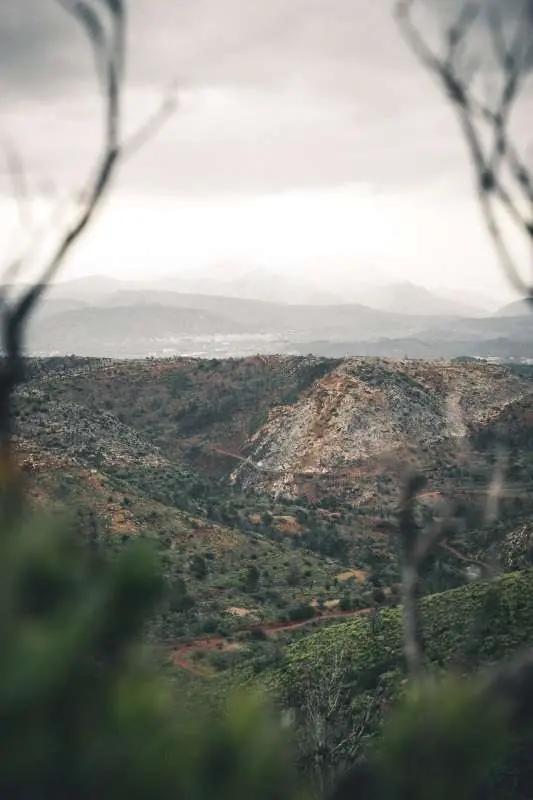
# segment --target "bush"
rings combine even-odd
[[[303,603],[298,605],[290,607],[286,612],[288,620],[292,622],[300,621],[304,621],[313,618],[315,615],[315,610],[312,605],[307,604]]]
[[[252,593],[256,592],[259,584],[260,577],[260,573],[257,567],[252,564],[247,569],[247,570],[244,582],[244,590],[248,593]]]
[[[173,397],[177,397],[191,387],[192,383],[191,379],[185,372],[181,371],[174,372],[169,375],[167,379],[167,383],[170,393]]]
[[[195,605],[195,601],[193,597],[188,594],[185,581],[181,578],[177,578],[169,589],[168,597],[169,607],[172,612],[183,612],[192,609]]]
[[[345,592],[340,599],[339,607],[341,611],[350,611],[354,609],[355,605],[353,597],[348,593]]]
[[[201,632],[208,634],[212,634],[218,632],[219,630],[220,621],[214,617],[207,617],[202,621],[201,626]]]
[[[206,561],[201,555],[195,554],[191,560],[190,567],[190,571],[193,576],[198,580],[204,580],[207,576],[208,573]]]
[[[256,698],[234,698],[224,713],[208,718],[196,705],[192,711],[172,693],[171,686],[156,673],[141,655],[136,643],[163,589],[149,549],[130,545],[114,563],[96,562],[73,537],[41,522],[4,524],[0,540],[0,796],[14,800],[91,800],[96,797],[130,800],[189,798],[213,800],[300,798],[279,727],[261,708]]]

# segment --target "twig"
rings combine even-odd
[[[399,506],[398,517],[398,531],[400,540],[402,581],[401,582],[402,613],[404,636],[404,653],[409,674],[412,679],[418,678],[422,670],[423,660],[423,651],[418,606],[417,593],[419,581],[419,572],[421,564],[425,557],[424,552],[429,545],[422,544],[422,538],[415,517],[415,505],[417,497],[426,484],[425,479],[417,473],[413,473],[406,478]]]
[[[167,99],[154,117],[149,120],[132,140],[123,144],[120,133],[122,92],[125,66],[126,8],[124,0],[57,0],[81,25],[93,49],[97,74],[101,82],[104,111],[104,142],[88,187],[77,203],[73,220],[58,234],[58,242],[37,278],[12,305],[3,304],[3,335],[4,357],[0,370],[0,458],[4,463],[2,474],[9,472],[9,449],[11,430],[11,406],[13,389],[23,378],[22,342],[25,324],[46,288],[62,266],[70,252],[89,226],[113,180],[119,162],[129,153],[135,152],[166,120],[173,109]],[[28,254],[13,260],[3,276],[16,276],[28,262]]]
[[[177,91],[175,86],[171,86],[154,112],[135,132],[126,139],[122,145],[122,150],[121,159],[124,160],[130,157],[145,145],[149,140],[153,139],[170,118],[176,111],[178,107]]]
[[[408,44],[424,66],[439,79],[456,112],[467,145],[477,181],[477,191],[482,215],[496,251],[501,267],[512,286],[523,295],[533,298],[533,286],[523,279],[514,259],[498,216],[499,211],[504,212],[529,243],[533,246],[533,177],[510,140],[509,127],[512,113],[524,85],[533,53],[529,27],[519,18],[510,44],[506,42],[503,18],[494,4],[469,3],[465,0],[457,20],[448,28],[443,37],[444,48],[442,54],[430,47],[411,18],[417,0],[398,0],[395,10],[399,25]],[[494,92],[494,105],[478,101],[471,87],[472,79],[460,64],[459,49],[473,29],[474,22],[485,22],[496,66],[502,77],[501,89]],[[522,211],[518,198],[526,203]]]

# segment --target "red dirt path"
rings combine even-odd
[[[205,677],[209,671],[200,665],[191,663],[191,658],[195,652],[210,652],[214,651],[225,652],[239,648],[239,644],[228,641],[225,637],[210,636],[177,646],[171,653],[171,659],[173,664],[195,675]],[[273,622],[252,626],[247,629],[250,633],[261,633],[267,637],[271,637],[283,632],[291,631],[337,619],[342,619],[358,617],[370,613],[370,607],[353,611],[340,611],[323,614],[306,620],[293,622]]]

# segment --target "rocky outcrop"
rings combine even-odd
[[[280,495],[297,496],[343,495],[362,505],[394,490],[394,477],[408,462],[427,472],[441,465],[452,465],[464,459],[470,433],[495,417],[509,404],[530,394],[532,385],[516,376],[504,367],[472,363],[466,364],[355,358],[346,360],[325,377],[316,381],[295,404],[272,409],[266,423],[251,439],[247,453],[249,459],[240,463],[232,476],[233,481],[245,487]]]

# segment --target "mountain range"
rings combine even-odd
[[[85,356],[134,358],[152,356],[185,355],[226,357],[262,353],[311,353],[334,357],[362,355],[425,357],[430,358],[466,356],[503,359],[532,357],[533,318],[526,300],[511,304],[490,315],[470,305],[410,283],[360,287],[360,302],[349,302],[348,296],[336,301],[335,292],[324,294],[310,283],[273,275],[258,275],[249,273],[237,279],[202,284],[201,275],[196,282],[207,290],[202,292],[183,291],[184,285],[192,290],[192,280],[163,278],[148,282],[122,281],[102,276],[91,276],[52,285],[29,326],[27,353],[42,356],[74,353]],[[267,276],[272,298],[286,292],[285,302],[242,296],[248,294],[266,295]],[[216,293],[223,287],[227,293]],[[316,302],[303,302],[314,297]]]
[[[260,268],[237,271],[223,266],[196,272],[187,272],[178,276],[165,276],[146,281],[122,281],[106,276],[94,275],[54,284],[50,291],[53,297],[74,298],[88,302],[130,291],[159,291],[193,295],[206,295],[293,305],[321,305],[358,304],[385,311],[418,315],[423,310],[424,315],[483,316],[495,309],[495,304],[485,297],[446,290],[431,290],[408,281],[387,283],[383,280],[363,281],[348,273],[332,273],[328,286],[311,274],[298,276],[273,272]]]

